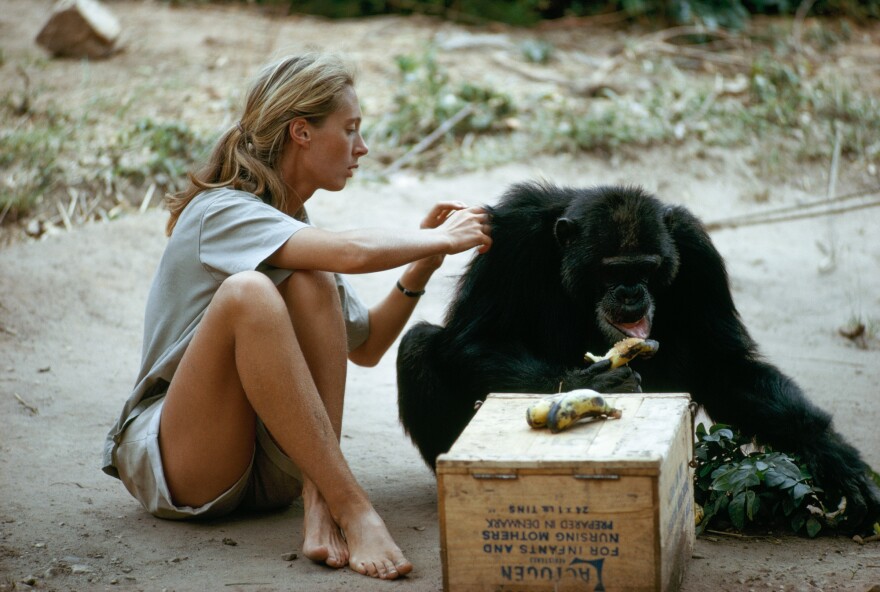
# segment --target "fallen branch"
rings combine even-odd
[[[492,60],[495,64],[510,70],[528,80],[538,82],[555,84],[566,89],[575,95],[594,96],[602,89],[609,89],[619,94],[621,90],[603,81],[622,61],[622,56],[608,59],[600,66],[594,69],[589,77],[584,80],[572,80],[571,78],[546,72],[539,72],[517,63],[500,52],[495,52],[492,56]]]
[[[751,213],[712,222],[705,224],[706,230],[710,232],[716,230],[782,222],[839,214],[880,206],[880,197],[862,203],[849,206],[836,205],[842,202],[854,199],[880,194],[880,186],[872,189],[853,193],[833,198],[822,199],[800,204],[778,208],[761,212]],[[834,204],[838,207],[830,207],[816,211],[805,211],[824,206],[830,206]]]
[[[747,59],[737,56],[728,55],[688,46],[674,44],[669,41],[677,37],[700,35],[720,37],[725,40],[732,40],[733,36],[720,30],[716,31],[710,31],[701,27],[685,26],[667,29],[646,35],[637,44],[635,53],[645,53],[649,50],[654,50],[673,55],[678,55],[726,65],[741,67],[747,67],[751,64]]]
[[[401,168],[416,156],[429,147],[461,121],[473,113],[474,109],[472,104],[468,104],[449,119],[444,122],[430,134],[424,138],[401,157],[386,168],[383,172],[384,175],[389,175]]]
[[[24,401],[21,396],[16,393],[13,393],[14,396],[21,405],[28,411],[33,415],[38,415],[38,409]]]

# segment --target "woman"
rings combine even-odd
[[[486,212],[453,201],[436,204],[418,230],[362,230],[331,232],[308,225],[302,205],[319,189],[341,191],[368,150],[360,134],[361,115],[351,74],[339,60],[317,54],[285,58],[263,69],[248,92],[242,119],[220,139],[205,169],[192,177],[189,189],[169,198],[169,242],[154,279],[147,304],[142,369],[135,388],[105,445],[104,471],[121,479],[129,491],[155,516],[176,519],[222,515],[238,508],[268,509],[288,506],[301,492],[304,500],[304,556],[336,568],[347,564],[360,573],[391,580],[412,570],[354,477],[339,448],[347,358],[360,365],[375,365],[399,335],[432,273],[446,254],[490,246]],[[337,273],[364,273],[397,267],[409,264],[384,301],[367,311]]]

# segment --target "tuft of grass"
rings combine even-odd
[[[144,183],[149,180],[166,189],[179,187],[193,164],[204,159],[216,139],[197,132],[184,123],[177,121],[157,121],[147,117],[139,120],[132,126],[119,134],[115,146],[111,147],[110,152],[115,165],[114,170],[115,175],[132,180],[137,183]]]
[[[366,133],[372,143],[389,152],[396,153],[413,146],[466,106],[471,106],[474,111],[447,134],[460,139],[469,133],[486,134],[507,131],[505,120],[515,114],[517,110],[510,96],[472,82],[453,83],[445,69],[438,64],[434,50],[430,49],[421,55],[403,55],[396,58],[399,79],[397,92],[394,97],[394,109],[389,115],[367,126]]]
[[[0,167],[3,171],[0,181],[0,211],[6,211],[12,214],[6,219],[14,220],[31,213],[44,196],[63,183],[63,169],[60,163],[67,141],[65,117],[54,114],[52,116],[30,120],[23,120],[10,129],[0,130]]]

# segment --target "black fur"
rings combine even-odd
[[[666,205],[640,189],[629,187],[564,188],[532,183],[513,186],[490,212],[494,246],[486,253],[474,258],[461,280],[442,327],[422,322],[409,330],[401,342],[397,359],[400,419],[425,460],[433,468],[437,455],[447,451],[475,413],[474,404],[491,392],[549,393],[587,387],[602,392],[688,392],[715,421],[729,424],[779,450],[800,455],[829,495],[847,495],[849,522],[859,528],[880,516],[880,490],[869,480],[868,469],[857,451],[832,429],[830,415],[811,404],[796,384],[775,367],[761,359],[734,306],[723,261],[698,219],[684,208]],[[585,352],[603,353],[613,342],[650,324],[650,337],[660,343],[660,352],[651,359],[634,361],[638,374],[626,366],[610,372],[593,373],[582,359]]]

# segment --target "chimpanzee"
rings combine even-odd
[[[684,207],[665,204],[639,187],[620,186],[572,188],[543,183],[524,183],[511,186],[497,206],[489,207],[494,246],[472,260],[461,278],[443,327],[423,322],[411,327],[400,344],[397,361],[400,419],[426,462],[434,469],[436,457],[449,449],[475,413],[475,404],[491,392],[551,393],[588,387],[599,392],[688,392],[714,421],[730,424],[757,441],[800,456],[829,496],[847,496],[849,524],[858,529],[880,517],[880,489],[873,482],[859,452],[831,427],[831,416],[811,403],[792,379],[761,358],[735,307],[723,261],[700,221]],[[649,337],[661,345],[656,356],[617,369],[598,373],[583,360],[586,351],[601,353],[623,337]]]

